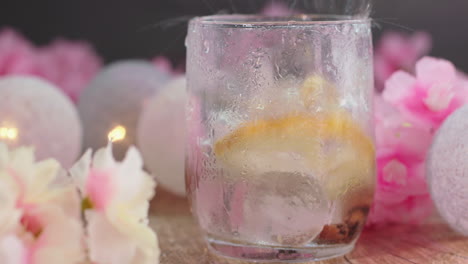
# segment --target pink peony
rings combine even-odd
[[[385,89],[382,95],[384,100],[395,106],[401,112],[425,123],[433,130],[437,129],[445,119],[456,109],[466,102],[468,91],[468,83],[464,80],[460,78],[453,64],[446,60],[429,57],[426,57],[417,62],[415,76],[403,71],[398,71],[387,80]]]
[[[10,29],[5,29],[0,32],[0,76],[15,74],[30,75],[38,76],[48,80],[55,84],[75,102],[81,92],[101,67],[101,60],[87,43],[79,42],[73,42],[62,40],[57,40],[48,46],[37,48],[19,34]]]
[[[384,34],[376,48],[374,56],[374,63],[376,87],[379,91],[383,89],[386,80],[395,72],[399,70],[403,70],[413,72],[416,61],[430,51],[432,44],[431,38],[428,34],[421,32],[416,33],[412,35],[405,35],[401,33],[393,32],[389,32]]]
[[[374,202],[370,212],[368,224],[373,225],[388,223],[418,223],[426,218],[432,211],[433,206],[426,185],[424,168],[425,154],[430,145],[432,137],[431,130],[421,122],[403,114],[387,102],[383,101],[380,96],[376,96],[375,112],[377,153],[377,162],[378,166],[376,192]]]

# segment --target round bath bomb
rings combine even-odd
[[[83,123],[84,131],[84,149],[91,148],[96,149],[107,145],[108,141],[112,141],[115,159],[122,160],[129,146],[136,144],[136,129],[141,111],[142,107],[146,100],[156,93],[157,91],[169,78],[168,74],[158,70],[154,65],[148,62],[137,60],[129,60],[114,63],[103,69],[83,92],[80,97],[78,105],[79,113]]]
[[[442,217],[456,230],[468,236],[468,136],[468,105],[459,109],[450,116],[446,120],[437,133],[434,140],[428,157],[427,166],[427,174],[430,191],[435,204]]]
[[[54,85],[39,78],[22,76],[8,76],[0,79],[0,141],[5,142],[9,147],[27,146],[31,146],[35,147],[36,157],[40,160],[48,158],[55,158],[66,168],[71,167],[80,153],[82,130],[78,114],[72,102]]]
[[[185,124],[186,81],[185,77],[180,77],[171,81],[144,106],[138,127],[138,136],[137,140],[138,146],[142,153],[146,168],[155,176],[159,184],[175,194],[181,195],[185,195],[184,164]]]

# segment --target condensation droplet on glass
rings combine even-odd
[[[252,66],[256,69],[258,69],[262,67],[261,57],[258,57],[255,61],[254,65]]]
[[[209,53],[210,49],[209,43],[206,39],[203,43],[204,53],[207,53],[205,54]]]

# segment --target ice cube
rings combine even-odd
[[[321,231],[328,220],[329,204],[324,191],[317,180],[307,174],[295,172],[269,172],[259,176],[251,177],[252,181],[249,187],[244,204],[244,222],[240,229],[241,238],[254,243],[260,243],[270,245],[292,246],[303,245],[314,239]]]

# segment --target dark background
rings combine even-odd
[[[86,40],[92,43],[98,52],[107,62],[124,58],[151,58],[157,55],[166,55],[176,62],[184,61],[185,49],[183,44],[186,31],[186,21],[193,16],[214,14],[219,12],[228,13],[236,12],[243,13],[257,13],[268,0],[101,0],[1,0],[0,11],[0,27],[8,26],[18,30],[35,43],[40,45],[45,44],[58,37],[76,40]],[[468,0],[375,0],[372,17],[377,21],[374,30],[376,38],[385,30],[401,30],[406,31],[425,30],[433,35],[434,43],[432,55],[449,59],[462,69],[468,72]],[[284,0],[289,4],[293,1]]]

